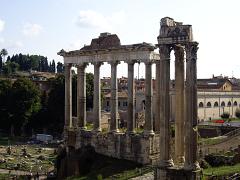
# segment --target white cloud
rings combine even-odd
[[[125,20],[125,12],[123,11],[116,12],[112,14],[109,16],[105,16],[102,14],[98,12],[90,10],[85,10],[87,11],[80,11],[79,15],[78,16],[75,20],[75,23],[79,26],[83,28],[99,28],[107,30],[112,30],[113,27],[117,25],[122,24]]]
[[[41,33],[43,29],[41,25],[38,24],[26,23],[23,28],[23,34],[30,37],[37,36]]]
[[[3,31],[5,24],[5,22],[4,21],[0,19],[0,32]]]

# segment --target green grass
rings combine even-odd
[[[213,175],[217,176],[230,175],[235,173],[239,173],[240,171],[240,163],[238,164],[237,164],[233,166],[225,166],[217,167],[213,167],[206,169],[203,170],[204,177],[205,176],[209,176]]]
[[[198,142],[203,145],[210,145],[215,144],[221,141],[222,138],[220,137],[215,138],[217,137],[213,138],[200,138]]]

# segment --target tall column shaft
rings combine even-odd
[[[118,132],[118,121],[117,117],[118,111],[118,90],[117,73],[117,66],[118,62],[111,62],[111,116],[110,131],[113,132]]]
[[[128,133],[132,133],[134,132],[135,124],[135,112],[134,101],[135,97],[134,88],[134,62],[129,62],[128,65],[128,100],[127,121],[127,129]]]
[[[68,127],[72,127],[72,74],[71,69],[72,65],[70,64],[65,64],[65,126]]]
[[[145,65],[145,77],[146,75],[145,82],[145,120],[144,133],[150,135],[150,134],[152,135],[154,134],[153,129],[153,119],[152,102],[152,62],[146,62]]]
[[[100,76],[100,70],[101,62],[97,62],[99,63],[94,63],[94,98],[93,103],[94,119],[95,117],[94,124],[94,130],[97,131],[101,131],[101,92],[100,87],[101,89]]]
[[[174,48],[175,52],[175,159],[177,163],[183,163],[184,161],[184,71],[185,73],[184,66],[184,51],[183,47],[179,46],[175,46]]]
[[[159,49],[160,53],[160,80],[159,78],[160,86],[160,109],[159,107],[160,113],[160,167],[169,167],[173,165],[173,163],[170,157],[170,136],[169,132],[170,126],[169,128],[170,110],[170,96],[169,92],[170,80],[170,47],[166,45],[160,45]]]
[[[86,124],[86,77],[85,70],[86,64],[82,64],[77,66],[77,111],[78,123],[78,127],[83,128],[85,128]]]
[[[186,101],[185,103],[186,107],[186,113],[185,118],[186,116],[185,129],[185,162],[184,166],[186,170],[187,169],[195,170],[199,168],[199,165],[197,161],[197,72],[196,63],[197,57],[198,43],[194,42],[192,42],[186,45],[186,59],[187,63],[186,68],[186,91],[185,89],[186,95],[185,93]]]
[[[157,61],[156,64],[156,77],[155,86],[156,90],[155,97],[156,98],[155,105],[155,121],[154,125],[155,129],[154,128],[155,133],[159,133],[160,131],[160,113],[159,109],[160,105],[160,61]]]

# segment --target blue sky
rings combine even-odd
[[[92,38],[98,37],[101,32],[107,32],[116,33],[121,40],[121,44],[127,44],[145,42],[156,44],[160,25],[160,19],[166,16],[172,17],[177,21],[181,21],[187,24],[193,24],[194,39],[199,42],[198,61],[198,78],[212,77],[212,74],[219,75],[234,76],[240,78],[240,60],[239,56],[240,28],[240,0],[171,0],[172,1],[164,0],[101,0],[1,0],[0,23],[0,49],[6,48],[10,55],[17,53],[41,54],[46,56],[51,60],[62,61],[62,58],[56,54],[60,49],[72,50],[79,49],[85,44],[90,44]],[[101,69],[101,76],[110,76],[110,65],[104,65]],[[126,66],[121,64],[118,68],[118,76],[127,75]],[[144,76],[144,65],[140,64],[140,76]],[[89,66],[88,71],[92,71],[93,67]],[[172,69],[172,75],[174,70]]]

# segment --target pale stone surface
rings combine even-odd
[[[66,65],[65,66],[65,126],[68,127],[72,127],[72,74],[71,69],[72,65],[70,64]]]
[[[170,136],[169,132],[170,106],[170,96],[169,92],[170,78],[170,47],[166,45],[162,45],[159,47],[160,55],[160,70],[159,68],[160,74],[160,103],[160,143],[165,145],[164,146],[160,146],[160,167],[166,167],[173,166],[173,164],[172,160],[170,156]]]
[[[128,133],[132,133],[134,132],[135,124],[135,110],[134,106],[135,106],[134,102],[135,98],[134,87],[134,61],[129,63],[128,64],[128,99],[127,122],[127,129]]]
[[[186,113],[185,118],[186,116],[185,129],[185,161],[184,168],[187,169],[193,170],[200,169],[199,165],[197,161],[197,68],[196,64],[197,58],[198,43],[193,42],[186,45],[186,59],[187,63],[186,70],[186,96],[185,94],[186,100]]]
[[[145,119],[144,133],[147,135],[152,135],[154,134],[153,129],[153,117],[152,100],[152,95],[153,97],[152,88],[152,63],[150,62],[146,62],[148,63],[145,63],[146,68],[145,69],[146,73],[145,71],[146,76],[145,85]]]
[[[94,97],[93,103],[94,103],[93,105],[95,118],[94,125],[94,130],[97,131],[101,131],[101,127],[100,124],[101,126],[100,120],[101,122],[101,94],[100,87],[101,89],[100,84],[101,86],[100,81],[100,67],[102,63],[98,62],[97,62],[95,63],[94,64],[94,95],[93,99]]]
[[[110,131],[114,132],[118,132],[118,120],[117,116],[118,110],[118,90],[117,73],[117,69],[118,61],[114,61],[116,62],[111,62],[111,116]]]
[[[179,46],[175,46],[174,48],[175,52],[175,105],[175,132],[175,157],[176,163],[180,164],[184,163],[184,82],[184,55],[184,51],[183,47]]]
[[[85,64],[79,65],[77,67],[77,101],[77,111],[78,123],[78,127],[83,128],[85,128],[86,124],[86,78],[85,69],[87,64],[83,63]]]

